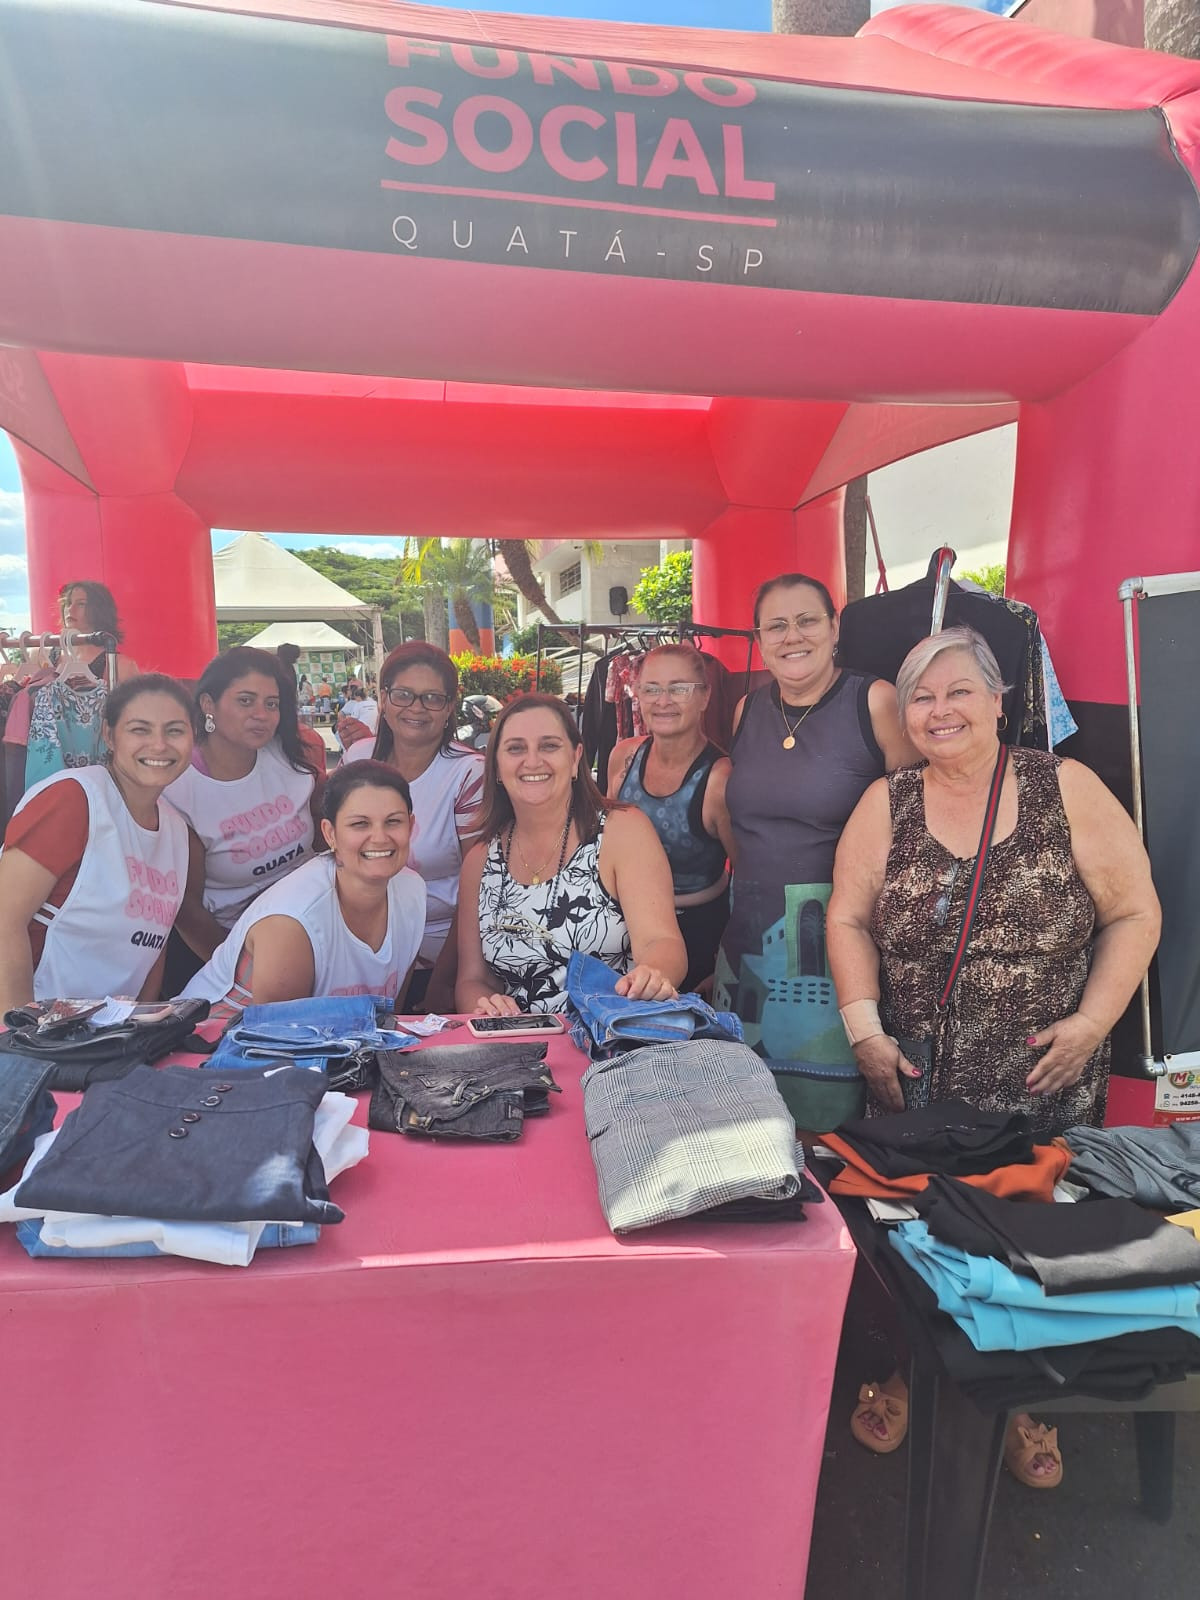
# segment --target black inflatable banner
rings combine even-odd
[[[1157,314],[1177,288],[1200,244],[1200,207],[1158,112],[1044,109],[777,82],[400,37],[192,10],[134,6],[114,11],[77,0],[5,0],[0,19],[0,209],[10,214],[130,228],[594,273],[931,300]]]

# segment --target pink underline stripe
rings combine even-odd
[[[772,218],[693,212],[579,198],[570,198],[511,192],[410,183],[382,178],[380,187],[395,190],[473,198],[491,199],[575,208],[586,208],[626,214],[636,214],[694,221],[776,228],[778,219]]]

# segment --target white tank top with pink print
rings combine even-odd
[[[61,907],[43,905],[33,918],[46,927],[44,948],[34,974],[34,998],[101,998],[107,995],[138,996],[172,928],[182,899],[188,864],[187,824],[168,800],[158,800],[158,830],[144,829],[134,820],[106,767],[94,766],[56,774],[29,788],[16,810],[53,785],[74,781],[84,789],[89,811],[88,841],[74,883]]]

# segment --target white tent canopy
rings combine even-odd
[[[328,620],[332,619],[369,621],[375,608],[367,605],[259,532],[246,532],[213,556],[217,620],[221,621]]]
[[[248,646],[275,651],[282,644],[293,644],[303,652],[332,651],[359,652],[362,646],[323,622],[274,622],[247,641]]]

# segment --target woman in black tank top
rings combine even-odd
[[[644,657],[635,681],[648,736],[623,740],[613,749],[608,768],[608,795],[641,808],[654,825],[671,864],[677,917],[690,962],[682,988],[691,992],[712,976],[717,950],[729,914],[728,861],[732,843],[724,792],[731,765],[721,751],[707,740],[702,724],[709,697],[704,660],[694,647],[680,644],[657,647]]]

